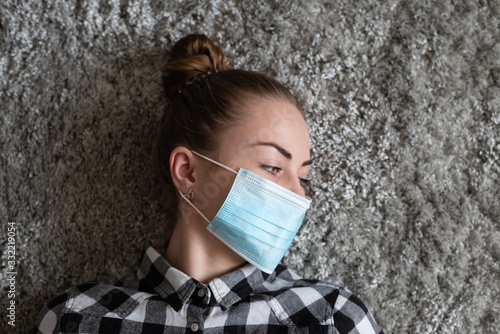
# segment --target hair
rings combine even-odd
[[[216,152],[219,146],[219,135],[236,124],[244,115],[247,105],[255,99],[269,98],[283,100],[290,102],[302,113],[302,109],[297,100],[288,89],[275,80],[257,72],[233,69],[227,69],[226,58],[221,48],[214,44],[206,35],[191,34],[179,40],[173,47],[162,74],[165,91],[170,103],[161,126],[157,147],[158,162],[165,193],[169,204],[176,204],[176,192],[170,173],[170,155],[175,147],[184,146],[201,153]],[[170,205],[171,209],[175,212],[177,205]]]

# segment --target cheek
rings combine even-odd
[[[217,172],[211,173],[202,184],[200,184],[196,200],[198,208],[206,215],[208,219],[212,220],[219,210],[226,198],[231,188],[234,178],[228,171],[218,171]]]

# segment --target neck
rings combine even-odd
[[[215,278],[241,267],[246,262],[242,258],[224,244],[206,229],[208,223],[193,210],[188,210],[190,213],[179,214],[174,230],[165,254],[166,260],[174,267],[180,270],[186,274],[201,282],[206,283]]]

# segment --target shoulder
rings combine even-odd
[[[50,301],[42,310],[38,316],[33,333],[56,333],[56,325],[58,321],[60,315],[66,304],[68,297],[68,292],[65,292]]]
[[[99,282],[91,282],[74,287],[50,301],[41,312],[37,319],[35,327],[34,333],[48,333],[71,332],[75,329],[81,328],[83,323],[90,323],[99,324],[102,322],[97,320],[106,317],[109,319],[115,317],[122,318],[128,315],[144,300],[151,297],[152,294],[131,289],[120,286],[115,286]],[[91,333],[93,329],[87,328]]]
[[[339,331],[341,333],[382,333],[381,329],[376,322],[373,316],[364,303],[359,297],[347,289],[348,288],[341,287],[332,310],[333,312],[333,319],[335,326]]]
[[[293,327],[307,327],[314,323],[336,329],[337,333],[382,333],[370,312],[362,300],[346,288],[335,284],[318,280],[304,279],[290,270],[283,268],[278,271],[275,279],[270,283],[265,284],[267,291],[263,293],[268,296],[268,302],[282,322]]]

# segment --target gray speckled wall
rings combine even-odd
[[[284,261],[302,275],[343,283],[363,298],[386,333],[498,333],[500,329],[500,33],[500,3],[496,1],[315,1],[22,1],[5,0],[0,3],[0,167],[1,331],[28,332],[44,303],[71,286],[91,280],[115,281],[123,275],[134,273],[145,240],[168,236],[169,220],[162,202],[152,154],[159,123],[166,102],[162,96],[160,70],[170,46],[178,39],[191,32],[205,32],[223,47],[232,66],[264,72],[283,82],[305,101],[314,161],[311,190],[312,207]],[[16,329],[7,324],[8,281],[8,222],[16,226]]]

